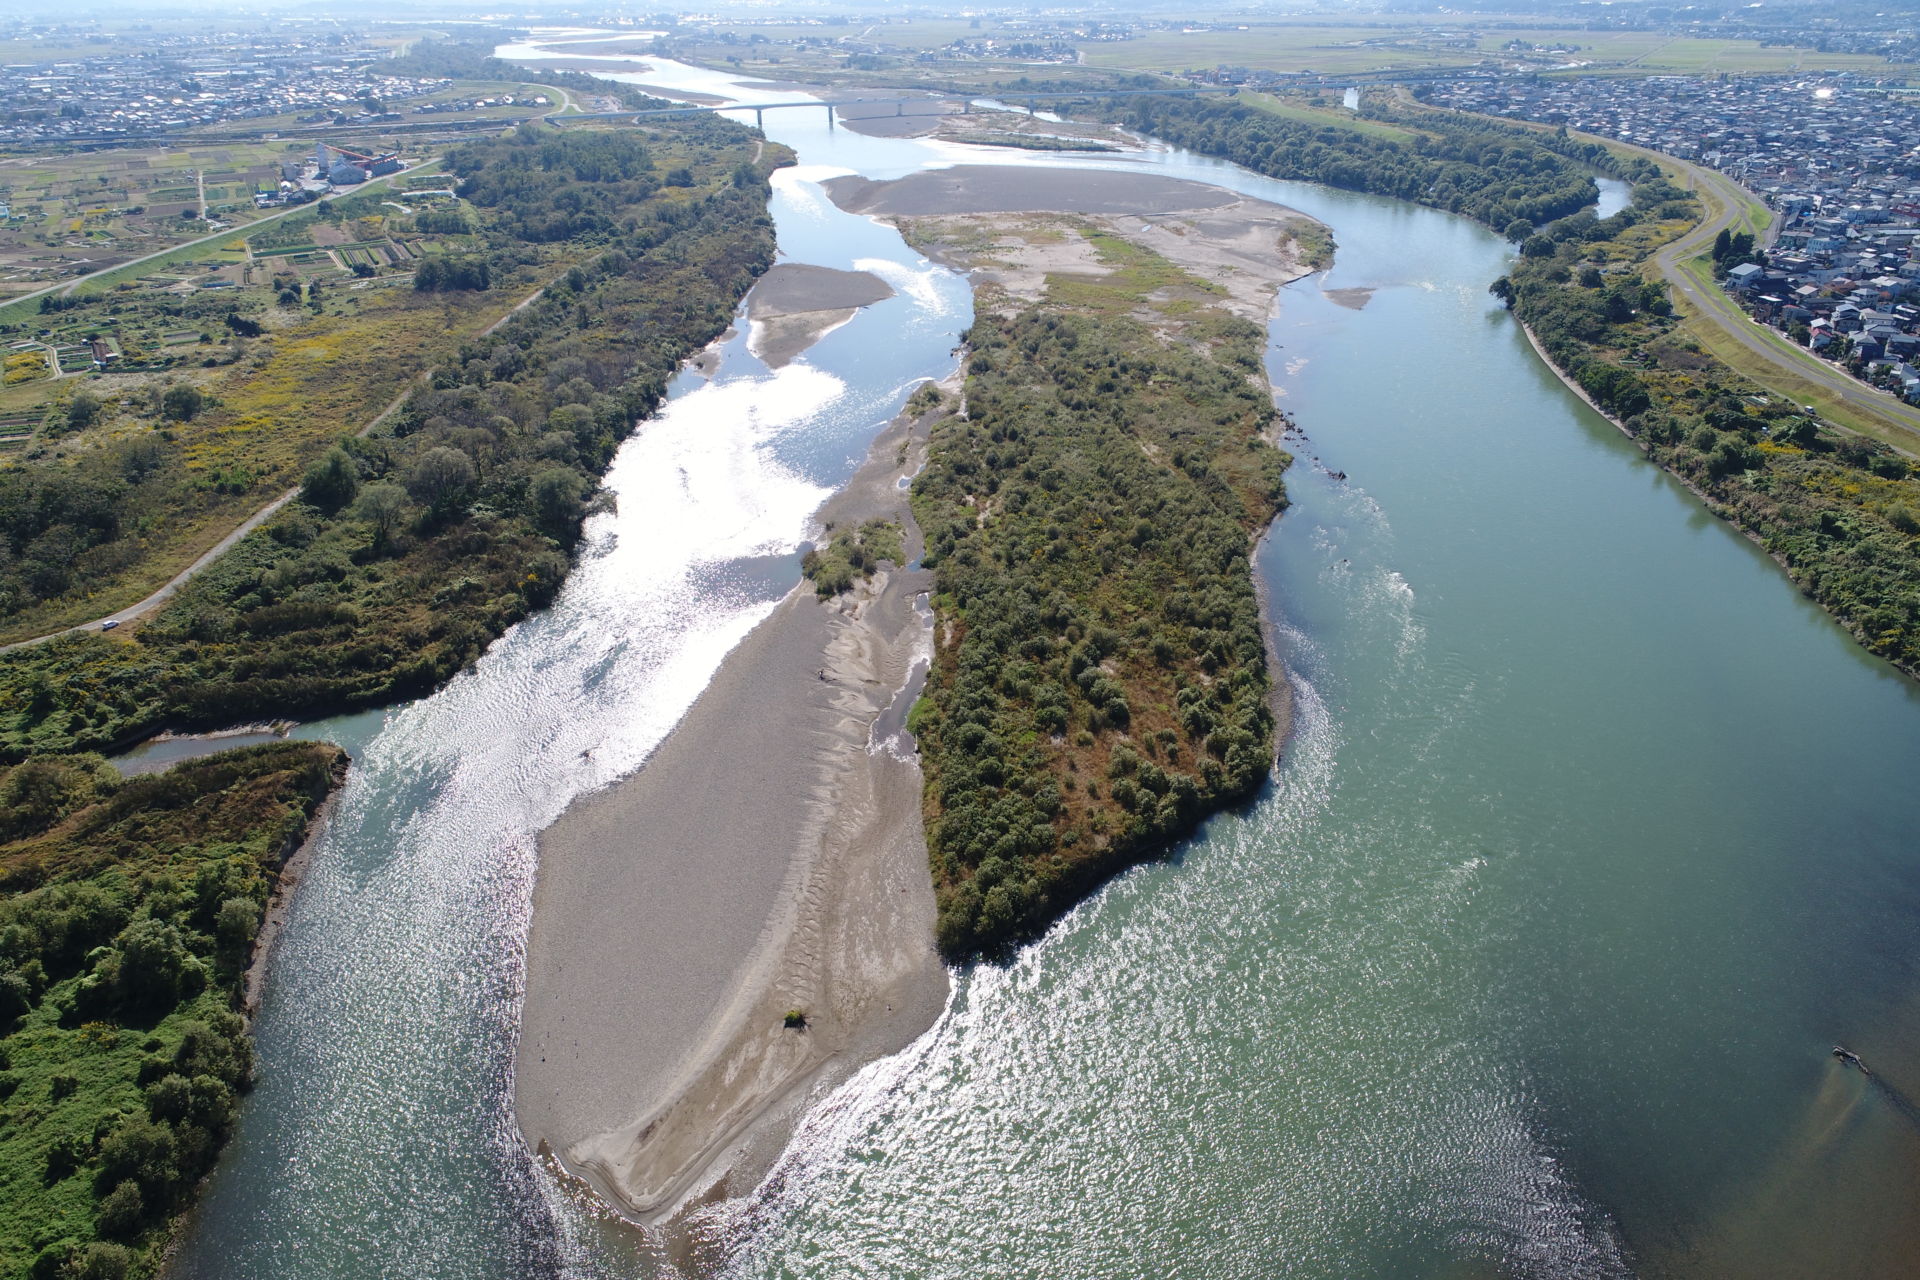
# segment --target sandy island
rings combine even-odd
[[[916,605],[932,574],[894,568],[844,598],[822,604],[804,583],[734,650],[685,718],[639,772],[574,804],[541,838],[514,1088],[519,1122],[529,1143],[630,1218],[661,1224],[692,1204],[750,1191],[770,1167],[804,1109],[867,1062],[906,1046],[940,1015],[949,983],[933,949],[934,903],[921,821],[919,764],[910,754],[889,747],[930,646],[930,617]],[[1289,233],[1312,223],[1290,210],[1158,175],[975,166],[912,176],[892,184],[837,179],[832,194],[844,205],[903,218],[912,242],[974,276],[982,302],[1042,293],[1049,273],[1104,270],[1085,237],[1096,229],[1138,240],[1223,289],[1210,300],[1263,320],[1281,283],[1307,273]],[[918,470],[933,415],[889,426],[850,485],[821,511],[823,522],[892,517],[907,527],[909,559],[920,550],[900,480]],[[852,296],[831,291],[872,286],[798,268],[768,289],[770,307]],[[805,1029],[782,1026],[787,1010],[805,1011]]]
[[[786,365],[834,329],[850,320],[859,308],[893,297],[894,291],[886,282],[868,272],[839,270],[811,265],[781,263],[770,269],[753,287],[746,306],[751,326],[748,343],[750,351],[772,369]]]

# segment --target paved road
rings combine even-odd
[[[1716,326],[1747,350],[1785,373],[1808,381],[1906,441],[1908,449],[1920,448],[1920,411],[1858,380],[1794,344],[1775,331],[1756,323],[1718,287],[1704,286],[1681,265],[1707,249],[1720,231],[1740,221],[1750,194],[1724,174],[1663,155],[1659,158],[1677,165],[1691,178],[1696,189],[1719,207],[1694,230],[1660,249],[1653,257],[1656,266],[1698,321]]]
[[[132,621],[171,599],[190,578],[201,571],[294,498],[298,492],[297,488],[284,493],[250,517],[152,595],[135,604],[100,619],[37,637],[0,646],[0,653],[39,644],[60,635],[100,630],[105,622],[110,621],[118,625]]]

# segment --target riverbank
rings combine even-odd
[[[1507,302],[1542,361],[1658,464],[1786,570],[1794,584],[1828,610],[1862,646],[1912,675],[1920,672],[1920,604],[1912,591],[1920,560],[1912,535],[1920,528],[1920,479],[1910,461],[1883,444],[1822,422],[1719,362],[1674,317],[1664,284],[1617,272],[1597,308],[1588,281],[1599,277],[1594,258],[1643,261],[1685,229],[1693,208],[1661,179],[1640,183],[1629,208],[1589,231],[1574,224],[1552,224],[1540,233],[1552,253],[1523,255],[1492,288]],[[1589,246],[1597,239],[1607,244],[1600,254]]]
[[[274,946],[289,919],[293,897],[336,808],[351,766],[351,759],[341,750],[331,767],[329,785],[325,795],[306,818],[303,824],[289,835],[281,851],[259,927],[252,941],[247,966],[241,980],[240,1007],[249,1019],[256,1014],[263,997]]]
[[[928,646],[927,622],[915,604],[930,575],[892,567],[843,598],[822,602],[803,583],[733,652],[703,695],[640,773],[577,804],[542,835],[515,1082],[515,1105],[526,1140],[625,1214],[658,1223],[694,1200],[748,1192],[776,1158],[804,1105],[869,1061],[902,1048],[934,1021],[946,1001],[947,978],[933,950],[933,904],[920,819],[920,773],[916,760],[870,746],[870,733]],[[901,481],[922,463],[927,421],[902,416],[879,437],[855,479],[819,513],[824,524],[891,518],[907,528],[909,560],[919,552]],[[786,1026],[789,1010],[803,1014],[803,1027]]]

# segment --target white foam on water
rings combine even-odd
[[[956,315],[957,305],[943,296],[938,282],[948,273],[924,259],[917,269],[890,259],[874,257],[864,257],[854,260],[854,268],[878,276],[934,316]]]

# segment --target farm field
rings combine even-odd
[[[1756,41],[1678,37],[1652,32],[1589,31],[1569,27],[1515,26],[1477,22],[1437,25],[1411,20],[1393,24],[1257,23],[1244,30],[1149,31],[1122,42],[1091,42],[1080,45],[1087,66],[1167,72],[1231,65],[1277,70],[1330,73],[1472,65],[1486,58],[1503,56],[1503,47],[1515,39],[1547,49],[1577,45],[1566,57],[1536,52],[1519,60],[1545,69],[1568,63],[1592,63],[1595,71],[1702,73],[1753,73],[1800,70],[1894,70],[1884,59],[1866,55],[1818,52],[1810,48],[1763,47]]]
[[[32,291],[58,279],[205,235],[208,225],[199,220],[199,180],[205,181],[208,215],[245,224],[258,218],[250,198],[255,190],[273,188],[282,162],[311,152],[309,142],[279,141],[72,153],[59,156],[25,156],[0,159],[0,204],[6,205],[11,216],[0,220],[0,295]]]
[[[82,566],[115,592],[136,599],[165,581],[180,564],[299,477],[300,471],[327,442],[367,426],[455,344],[472,338],[582,253],[571,245],[494,255],[489,288],[414,289],[416,264],[429,259],[452,264],[488,259],[492,246],[465,203],[446,195],[397,194],[381,186],[192,247],[87,284],[51,310],[0,310],[0,347],[7,378],[0,390],[0,486],[9,467],[159,466],[173,472],[183,500],[163,518],[149,518],[132,543],[122,540],[121,563]],[[98,608],[95,592],[48,600],[7,620],[6,640],[78,621]],[[49,376],[49,348],[58,353],[64,377]]]

